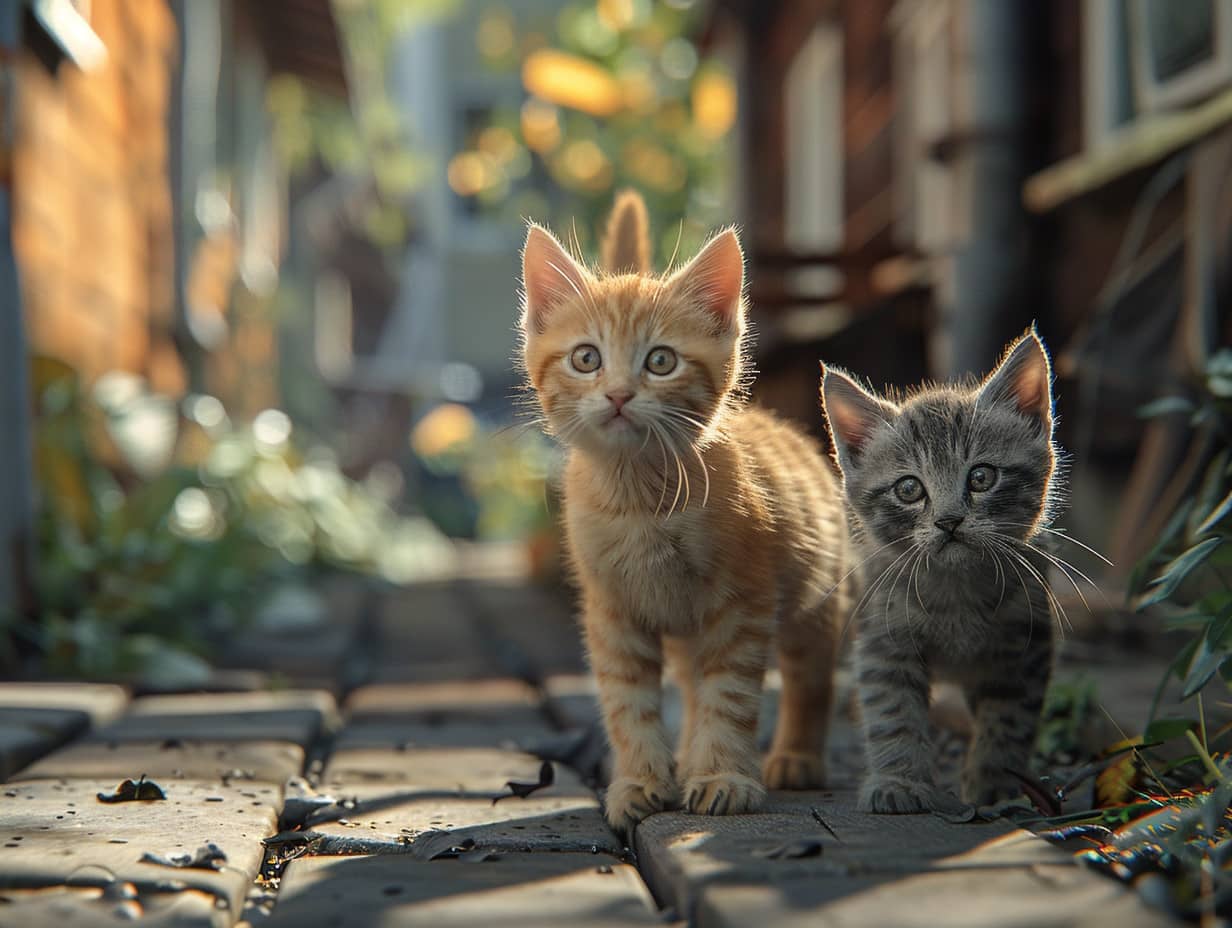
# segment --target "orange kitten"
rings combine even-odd
[[[681,800],[692,813],[727,814],[755,810],[764,798],[755,743],[762,679],[774,637],[784,684],[777,731],[763,770],[770,788],[816,788],[824,779],[823,751],[836,643],[848,597],[842,584],[849,544],[835,474],[812,440],[768,413],[745,404],[741,395],[745,318],[742,252],[734,230],[718,233],[686,267],[665,278],[650,274],[645,209],[636,193],[621,196],[604,247],[605,265],[631,272],[592,271],[575,262],[549,231],[532,224],[523,252],[524,367],[552,431],[569,449],[564,481],[566,541],[582,596],[584,630],[614,761],[614,777],[606,795],[606,815],[613,827],[625,832],[648,815]],[[686,715],[675,759],[661,721],[661,679],[666,656],[681,684]]]

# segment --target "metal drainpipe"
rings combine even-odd
[[[968,188],[967,238],[944,268],[940,289],[940,338],[933,344],[933,368],[948,379],[990,370],[1008,340],[1029,325],[1038,310],[1030,305],[1028,265],[1029,229],[1020,191],[1028,170],[1028,67],[1032,16],[1040,12],[1030,0],[956,0],[965,22],[966,94],[969,102],[968,125],[962,126],[953,166]]]
[[[33,522],[34,518],[26,345],[18,275],[11,234],[12,208],[12,161],[15,129],[13,112],[16,101],[16,58],[19,52],[22,6],[17,0],[0,0],[0,436],[6,447],[0,458],[0,623],[15,612],[27,613],[32,607]]]

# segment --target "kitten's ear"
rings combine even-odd
[[[1008,347],[1002,361],[980,387],[980,399],[987,397],[994,402],[1012,403],[1019,412],[1039,421],[1046,434],[1051,434],[1052,419],[1051,367],[1046,350],[1033,325],[1032,328]]]
[[[743,318],[743,288],[744,278],[743,253],[735,230],[730,228],[713,237],[692,260],[671,277],[668,285],[713,315],[726,331],[738,328]]]
[[[651,269],[648,213],[643,199],[637,191],[629,189],[618,194],[606,230],[602,247],[602,265],[604,270],[615,273],[648,273]]]
[[[537,333],[542,332],[550,315],[561,303],[573,298],[585,299],[591,276],[567,252],[555,237],[540,225],[531,224],[523,251],[523,278],[524,302],[522,324],[524,331]]]
[[[824,414],[829,426],[840,467],[844,470],[857,461],[870,439],[880,425],[893,422],[900,411],[896,406],[870,393],[844,372],[822,363],[821,399]]]

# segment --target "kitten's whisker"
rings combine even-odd
[[[1025,523],[1003,523],[1003,524],[1021,528],[1033,528],[1037,531],[1046,533],[1054,538],[1072,543],[1109,566],[1116,567],[1113,562],[1097,550],[1070,535],[1066,532],[1046,526],[1037,526]]]
[[[654,517],[658,517],[665,499],[667,490],[667,454],[666,447],[657,429],[652,424],[651,429],[661,449],[662,457],[662,468],[663,478],[662,487],[659,500],[654,513]]]
[[[1086,583],[1103,597],[1107,603],[1106,597],[1099,585],[1071,562],[1060,556],[1027,541],[1023,541],[1024,545],[1048,560],[1055,566],[1067,575],[1071,572]]]
[[[926,618],[932,618],[921,598],[918,585],[918,569],[922,560],[918,552],[908,577],[908,587],[914,586],[916,597]],[[915,640],[911,625],[908,605],[907,632],[911,644],[922,664],[925,663],[924,657]],[[922,549],[926,561],[928,553],[926,549]],[[909,594],[906,602],[909,602]]]
[[[680,459],[671,440],[670,433],[665,432],[666,446],[675,462],[677,474],[676,489],[671,506],[668,511],[668,517],[676,513],[676,506],[680,499],[684,484],[683,471],[683,467]]]
[[[679,457],[677,452],[677,464],[680,477],[684,485],[684,500],[682,504],[681,511],[683,512],[687,510],[691,497],[691,488],[686,467]]]
[[[852,623],[856,620],[866,601],[874,595],[889,573],[902,558],[910,554],[915,546],[909,546],[905,551],[901,553],[882,570],[865,589],[855,604],[849,611],[840,633],[835,649],[840,648]],[[904,536],[883,546],[865,558],[847,574],[821,599],[822,604],[854,573],[879,553],[887,548],[906,540],[908,536]]]
[[[679,437],[684,445],[693,454],[699,465],[704,482],[703,509],[708,503],[710,491],[710,484],[709,469],[694,441],[678,427],[678,423],[662,423],[669,437]],[[670,416],[675,416],[674,410],[668,407],[662,410]],[[688,478],[686,469],[686,495],[688,488]]]
[[[699,465],[701,469],[704,482],[704,487],[702,507],[704,510],[708,503],[710,492],[710,486],[709,469],[700,452],[695,445],[691,444],[689,446],[698,461]]]
[[[1045,578],[1040,573],[1022,554],[1011,547],[1006,545],[1006,550],[1035,578],[1048,598],[1053,608],[1057,610],[1060,620],[1072,630],[1074,627],[1072,621],[1068,617],[1068,613],[1058,599]]]
[[[1038,529],[1056,538],[1067,541],[1077,546],[1111,567],[1115,567],[1115,564],[1097,550],[1062,531],[1043,526]]]
[[[818,605],[822,605],[849,579],[866,565],[871,560],[885,550],[908,539],[910,535],[904,535],[881,546],[863,558],[837,581],[823,596]]]
[[[584,306],[593,312],[593,316],[588,311],[588,316],[590,316],[592,321],[598,323],[598,308],[593,299],[592,295],[584,294],[574,281],[566,273],[559,265],[552,261],[548,260],[547,263],[559,276],[577,295],[583,302]]]
[[[1006,564],[1013,570],[1020,581],[1021,587],[1028,606],[1028,644],[1034,629],[1034,611],[1032,597],[1022,574],[1012,559],[1007,559]],[[989,542],[996,545],[996,542]]]
[[[1106,605],[1111,606],[1101,588],[1088,576],[1070,562],[1027,541],[1022,541],[1000,533],[992,532],[992,534],[1013,544],[1020,544],[1044,558],[1064,575],[1071,585],[1089,613],[1093,612],[1085,596],[1071,574],[1071,572],[1091,586],[1103,598]]]
[[[665,275],[670,276],[677,256],[679,247],[681,243],[683,231],[683,217],[678,224],[678,235],[670,258],[666,266]]]
[[[848,624],[857,617],[866,604],[872,601],[872,598],[895,566],[915,552],[917,545],[912,544],[885,567],[875,580],[864,592],[851,611],[848,620]],[[888,606],[884,613],[887,623],[887,631],[890,631],[888,623]],[[887,593],[887,602],[893,588],[892,586]],[[846,627],[844,627],[844,636],[846,631]]]
[[[995,570],[1000,584],[999,597],[993,613],[994,618],[998,615],[1000,607],[1004,599],[1006,578],[999,558],[994,550],[990,547],[986,541],[980,539],[981,550],[993,560]]]
[[[652,428],[647,424],[646,433],[640,446],[637,453],[640,456],[644,451],[652,433]]]

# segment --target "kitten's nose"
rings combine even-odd
[[[636,395],[630,391],[618,391],[604,394],[617,412],[620,412],[623,406]]]
[[[959,516],[957,517],[949,517],[941,518],[935,521],[935,526],[953,536],[964,518]]]

